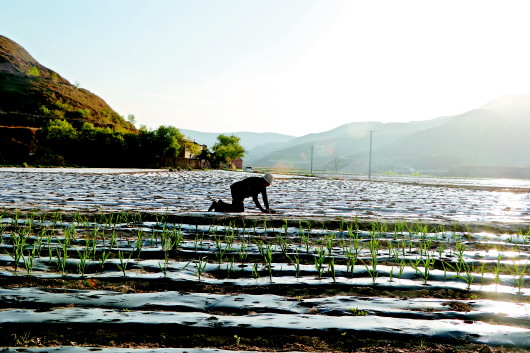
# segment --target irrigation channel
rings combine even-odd
[[[108,210],[85,212],[58,210],[9,208],[4,205],[0,213],[0,352],[157,352],[192,353],[265,351],[407,352],[530,352],[530,229],[518,223],[505,224],[482,222],[441,222],[430,219],[379,220],[360,217],[309,217],[297,214],[262,215],[255,213],[234,215]]]

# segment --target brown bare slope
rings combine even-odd
[[[41,127],[51,119],[58,118],[63,118],[69,121],[74,125],[81,125],[85,121],[90,122],[97,126],[106,126],[118,131],[129,131],[134,132],[136,129],[111,108],[104,100],[87,90],[74,86],[56,72],[45,67],[39,63],[22,47],[13,41],[0,35],[0,94],[2,98],[0,102],[0,126],[18,126]]]
[[[88,90],[77,87],[54,71],[42,65],[36,60],[22,47],[13,41],[0,35],[0,163],[21,163],[34,153],[38,146],[36,138],[38,131],[53,119],[64,119],[70,122],[74,127],[79,128],[87,121],[97,127],[108,127],[115,131],[128,132],[137,132],[134,126],[127,122],[102,99]]]

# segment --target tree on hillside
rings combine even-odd
[[[129,148],[128,143],[135,147],[132,141],[137,138],[137,134],[119,132],[115,131],[108,127],[95,127],[93,123],[88,122],[84,122],[81,129],[77,130],[69,121],[56,119],[58,120],[51,120],[46,127],[42,129],[38,136],[39,144],[39,149],[34,159],[39,161],[39,164],[54,164],[59,165],[57,161],[62,160],[66,164],[71,164],[87,166],[126,166],[136,159],[128,158],[128,154],[133,154],[137,151]]]
[[[75,156],[76,151],[76,147],[78,143],[78,132],[68,121],[59,119],[50,120],[46,126],[40,131],[38,136],[39,142],[38,154],[41,159],[46,159],[57,165],[62,165],[68,162],[71,157]],[[41,156],[47,156],[44,158]]]
[[[72,124],[65,120],[55,119],[57,120],[51,120],[45,128],[44,130],[45,132],[46,140],[53,144],[59,144],[70,143],[77,139],[77,133],[76,129],[72,125]]]
[[[127,146],[123,133],[114,131],[107,127],[96,127],[91,123],[85,122],[78,133],[79,139],[79,143],[77,155],[79,162],[85,165],[109,166],[118,165],[123,161],[127,152]]]
[[[184,135],[180,131],[179,129],[173,126],[169,126],[161,125],[155,132],[155,138],[162,143],[162,151],[164,156],[171,157],[176,157],[180,151],[183,146]]]
[[[135,115],[131,114],[130,113],[127,117],[127,122],[134,126],[137,123]]]
[[[154,131],[144,126],[140,128],[139,133],[117,131],[106,126],[99,127],[90,122],[85,122],[80,129],[76,129],[71,123],[65,120],[58,119],[50,121],[46,127],[40,132],[38,138],[41,145],[35,160],[39,160],[41,164],[71,164],[87,166],[151,166],[156,164],[159,157],[177,157],[184,147],[194,155],[199,155],[201,151],[201,146],[187,140],[177,127],[169,126],[161,126]]]
[[[243,157],[246,151],[240,144],[240,138],[234,135],[228,136],[222,134],[217,137],[218,142],[216,142],[212,148],[216,155],[226,162],[228,165],[232,166],[233,160]]]

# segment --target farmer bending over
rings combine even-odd
[[[251,196],[256,206],[263,212],[270,213],[266,190],[266,187],[271,185],[273,178],[271,174],[267,173],[262,177],[249,177],[235,183],[230,186],[231,190],[232,200],[231,204],[225,202],[221,200],[217,201],[213,201],[208,211],[227,212],[244,212],[244,199]],[[260,192],[262,195],[263,201],[265,208],[262,207],[258,199]]]

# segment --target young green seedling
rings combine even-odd
[[[119,260],[118,267],[122,272],[124,277],[126,276],[126,271],[129,263],[134,252],[129,250],[128,255],[129,256],[125,255],[125,252],[120,249],[118,249],[118,256]]]

